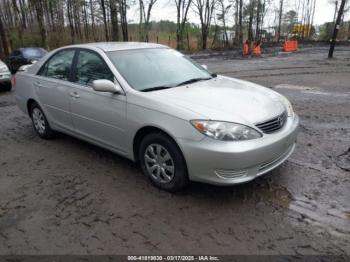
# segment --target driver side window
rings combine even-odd
[[[114,75],[106,64],[101,57],[96,54],[92,52],[86,51],[80,51],[78,57],[77,65],[76,66],[75,75],[73,78],[74,82],[84,85],[92,86],[92,81],[102,79],[106,79],[114,82]]]

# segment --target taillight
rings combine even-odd
[[[14,88],[16,84],[16,79],[14,74],[11,79],[11,84],[13,89]]]

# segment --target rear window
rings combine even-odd
[[[47,51],[41,48],[26,48],[22,50],[23,55],[27,58],[41,58],[43,56],[47,53]]]

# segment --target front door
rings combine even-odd
[[[126,96],[107,92],[97,92],[92,89],[92,81],[100,79],[107,79],[112,81],[116,81],[114,75],[101,57],[95,52],[88,50],[80,50],[77,56],[76,65],[73,71],[72,81],[74,82],[74,87],[70,93],[70,106],[72,119],[76,132],[86,137],[115,150],[121,153],[126,153],[126,141],[125,137],[126,117]]]

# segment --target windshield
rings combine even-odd
[[[47,53],[47,51],[41,48],[26,48],[22,50],[23,55],[27,58],[41,58],[43,56]]]
[[[159,48],[155,49],[149,49],[127,50],[108,52],[107,54],[112,62],[120,73],[131,86],[135,89],[141,91],[158,87],[165,87],[170,88],[192,79],[208,79],[212,78],[210,73],[180,53],[174,50],[166,48]]]

